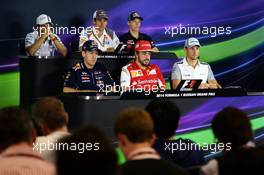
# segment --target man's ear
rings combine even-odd
[[[68,126],[69,120],[69,116],[67,112],[65,112],[66,122]]]
[[[138,53],[139,54],[136,50],[135,52],[135,61],[138,57]]]
[[[33,128],[31,132],[32,138],[32,142],[33,144],[36,140],[37,136],[37,132],[35,128]]]
[[[81,51],[82,57],[85,57],[85,51]]]
[[[153,134],[152,135],[152,136],[150,140],[150,144],[153,145],[154,145],[155,142],[157,138],[155,133]]]
[[[44,124],[41,125],[41,126],[43,133],[44,136],[48,135],[49,133],[50,135],[50,129]]]
[[[119,142],[120,146],[126,146],[128,142],[128,141],[127,137],[123,134],[119,134],[121,133],[117,134],[117,138]]]
[[[187,53],[187,49],[188,48],[184,47],[184,52],[186,56]]]

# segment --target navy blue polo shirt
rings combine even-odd
[[[92,69],[88,69],[85,65],[83,61],[79,63],[78,63],[73,67],[70,69],[66,75],[64,83],[64,87],[75,88],[73,89],[84,90],[100,90],[103,85],[105,91],[107,85],[113,85],[113,80],[110,74],[107,70],[104,65],[100,63],[96,63],[94,67]]]

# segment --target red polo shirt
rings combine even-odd
[[[122,88],[123,87],[130,87],[130,89],[141,89],[154,91],[158,89],[165,89],[166,85],[165,81],[161,72],[158,66],[153,64],[150,64],[146,69],[142,69],[138,66],[136,62],[135,61],[127,65],[122,68],[121,76],[121,80],[120,80]]]

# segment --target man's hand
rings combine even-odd
[[[218,88],[217,84],[209,84],[209,89],[218,89]]]
[[[114,52],[115,50],[112,46],[111,48],[107,48],[106,52]]]
[[[51,40],[55,40],[56,38],[56,36],[55,35],[51,33],[50,35],[49,35]]]
[[[46,39],[52,32],[51,33],[50,27],[40,27],[40,35],[41,37]]]
[[[205,83],[201,83],[201,84],[198,89],[209,89],[209,84]]]

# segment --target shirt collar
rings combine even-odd
[[[99,39],[99,37],[96,33],[96,30],[94,26],[93,26],[92,30],[94,34],[94,36],[95,34],[97,38],[98,37]],[[107,35],[107,34],[105,29],[104,28],[103,35],[100,37],[105,36]]]
[[[150,147],[146,147],[144,148],[140,148],[135,150],[130,153],[127,157],[128,160],[135,160],[150,159],[160,159],[160,158],[159,154],[155,151],[156,150]]]
[[[187,62],[187,58],[185,57],[184,56],[183,63],[185,66],[192,66]],[[198,58],[198,62],[197,66],[200,66],[200,60]]]
[[[60,135],[64,136],[65,134],[65,136],[70,135],[70,133],[65,131],[55,131],[46,136],[55,136],[59,135],[60,137]]]
[[[254,142],[252,141],[248,141],[247,143],[242,146],[243,147],[247,147],[245,148],[250,147],[254,147],[252,148],[256,147]]]
[[[128,32],[129,37],[133,38],[135,40],[140,40],[141,33],[139,32],[138,38],[136,38],[130,33],[130,29]],[[136,44],[136,43],[135,42],[135,44]]]
[[[97,61],[92,69],[88,69],[85,64],[84,61],[83,59],[83,62],[82,60],[80,64],[82,69],[89,70],[90,71],[96,69],[98,67],[98,63]]]
[[[148,67],[145,68],[147,69],[141,69],[136,62],[137,61],[134,61],[130,64],[133,64],[131,65],[137,69],[144,70],[151,70],[153,67],[150,63]]]
[[[136,61],[134,61],[130,64],[133,64],[131,65],[137,69],[142,69],[137,65]]]

